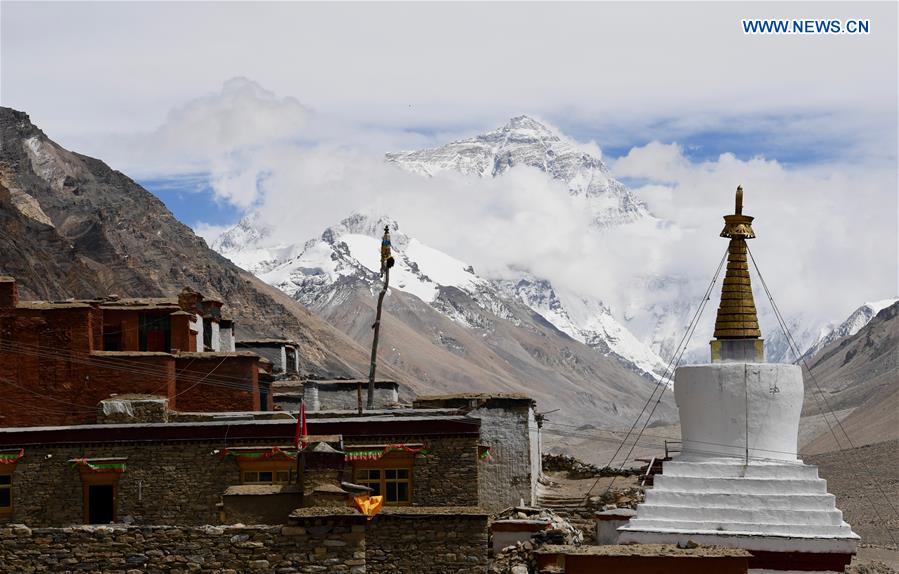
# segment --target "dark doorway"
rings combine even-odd
[[[89,507],[88,518],[88,523],[93,524],[107,524],[113,522],[115,518],[114,507],[114,485],[88,485],[88,503]]]

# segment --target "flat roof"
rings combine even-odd
[[[264,495],[283,494],[293,494],[301,492],[296,484],[247,484],[245,485],[236,485],[227,487],[223,495],[228,496]]]
[[[90,352],[90,356],[95,357],[104,357],[108,358],[125,357],[167,357],[174,358],[174,355],[170,353],[153,351],[105,351],[95,350]]]
[[[105,424],[40,427],[13,427],[0,429],[0,447],[16,447],[94,443],[147,443],[167,441],[221,441],[224,445],[227,441],[266,440],[291,443],[296,431],[296,420],[291,417],[277,420],[236,420],[164,423]],[[344,439],[362,437],[376,437],[398,435],[422,436],[453,435],[479,435],[480,420],[460,415],[397,417],[373,415],[337,418],[309,418],[307,424],[310,435],[343,435]]]
[[[714,546],[698,546],[694,548],[681,548],[673,544],[628,544],[626,545],[546,545],[534,550],[538,554],[559,554],[576,555],[654,557],[666,556],[671,557],[698,558],[723,557],[742,557],[749,558],[753,555],[747,550]]]
[[[201,359],[208,358],[212,359],[219,358],[219,359],[233,357],[254,358],[258,360],[263,359],[254,353],[249,351],[219,352],[212,351],[210,352],[189,352],[179,351],[176,355],[177,358]]]
[[[424,395],[416,397],[416,401],[448,400],[461,399],[473,400],[474,399],[503,399],[526,400],[534,400],[529,396],[522,393],[489,393],[468,392],[464,393],[447,394],[435,395]]]
[[[423,418],[447,416],[462,416],[465,414],[460,408],[407,408],[386,409],[376,409],[363,411],[369,416],[376,416],[397,418],[416,417]],[[314,411],[306,414],[321,419],[330,418],[352,418],[356,416],[357,409],[346,409],[338,410],[326,410]],[[291,413],[296,411],[286,411],[282,410],[281,413]]]
[[[269,345],[280,345],[299,346],[296,342],[288,339],[272,338],[261,338],[257,339],[243,339],[236,341],[235,345],[256,345],[260,346]]]
[[[306,383],[336,385],[342,384],[351,385],[357,385],[361,383],[364,385],[368,385],[368,379],[356,378],[358,379],[308,379],[302,382]],[[400,385],[397,381],[381,379],[376,379],[374,384],[391,384]]]
[[[18,309],[43,310],[68,309],[90,309],[91,305],[87,303],[76,301],[46,301],[30,300],[28,301],[19,301],[15,308]]]
[[[443,517],[449,515],[486,517],[490,515],[490,512],[483,508],[475,506],[385,506],[380,510],[379,514],[384,515],[428,517],[426,516]]]
[[[116,400],[137,401],[163,401],[167,399],[167,397],[163,395],[159,395],[136,393],[121,393],[119,394],[111,395],[105,399],[102,398],[100,402]]]

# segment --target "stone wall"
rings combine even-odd
[[[533,409],[530,404],[522,402],[493,404],[489,403],[468,414],[481,420],[481,443],[491,448],[490,460],[479,461],[478,480],[481,505],[493,512],[517,505],[523,500],[526,506],[536,503],[536,486],[540,473],[540,457],[538,449],[537,427]]]
[[[124,526],[108,527],[39,528],[33,529],[19,525],[0,527],[0,572],[58,573],[71,572],[172,574],[189,572],[231,574],[258,572],[288,574],[303,572],[343,572],[358,574],[365,572],[365,518],[361,515],[308,517],[294,526],[219,527]]]
[[[166,398],[149,395],[134,395],[126,394],[99,401],[97,412],[97,423],[108,424],[153,423],[163,423],[169,420],[168,402]]]
[[[323,411],[356,410],[358,406],[358,383],[353,381],[330,381],[326,382],[310,381],[305,384],[305,397],[307,408],[311,411]],[[397,386],[393,383],[377,381],[374,394],[374,404],[376,409],[388,408],[399,401]],[[367,400],[367,381],[362,381],[362,399],[365,404]]]
[[[127,470],[119,477],[117,497],[117,521],[129,520],[137,524],[175,524],[192,525],[215,524],[220,523],[217,505],[227,486],[240,484],[239,467],[233,459],[223,459],[212,452],[221,446],[204,443],[182,443],[178,444],[126,444],[73,447],[51,446],[33,446],[26,448],[26,455],[17,463],[12,479],[13,513],[5,520],[35,526],[63,526],[84,523],[83,486],[78,470],[71,468],[67,461],[79,457],[127,457]]]
[[[479,504],[478,482],[477,437],[430,437],[424,441],[428,452],[415,454],[412,473],[412,504],[418,506],[475,506]],[[421,437],[397,437],[363,437],[345,438],[345,445],[376,444],[417,443],[423,442]]]
[[[407,574],[482,573],[487,571],[488,555],[487,513],[476,508],[405,508],[386,508],[369,523],[366,539],[366,572],[370,574]]]
[[[21,525],[0,526],[0,571],[41,573],[89,572],[107,574],[177,574],[191,572],[206,574],[270,573],[289,574],[316,572],[427,574],[485,573],[488,567],[487,514],[476,507],[387,509],[370,521],[348,509],[336,509],[332,512],[309,508],[294,511],[287,526],[211,526],[189,527],[155,526],[82,526],[63,528],[31,528]]]
[[[0,516],[0,522],[24,523],[30,526],[63,526],[84,523],[83,485],[78,470],[72,468],[67,461],[76,458],[127,457],[127,470],[119,476],[116,499],[117,521],[128,520],[135,524],[169,524],[188,525],[221,524],[220,512],[217,506],[228,486],[240,485],[239,466],[232,458],[220,458],[217,452],[225,446],[219,442],[147,443],[95,444],[75,446],[26,446],[24,457],[15,465],[12,481],[13,510],[11,515]],[[478,505],[476,453],[476,437],[452,437],[391,436],[347,438],[347,443],[427,443],[430,453],[415,455],[413,469],[413,504],[427,506]],[[272,441],[229,441],[228,446],[272,446]]]
[[[533,400],[523,395],[494,395],[476,394],[421,396],[413,402],[416,408],[469,408],[468,417],[480,419],[480,444],[490,448],[491,457],[479,461],[477,470],[480,506],[495,511],[517,505],[523,500],[526,505],[536,504],[536,486],[541,473],[540,434],[534,411],[535,404]]]

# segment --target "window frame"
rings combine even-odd
[[[113,518],[112,523],[117,523],[118,519],[119,493],[118,488],[120,473],[100,473],[90,474],[81,472],[82,487],[83,509],[83,523],[86,525],[92,524],[90,521],[90,487],[112,485],[112,510]]]
[[[12,514],[14,505],[13,488],[13,477],[15,468],[13,464],[13,468],[9,469],[0,469],[0,476],[8,476],[9,480],[8,484],[0,484],[0,490],[5,490],[9,492],[9,506],[0,506],[0,516],[7,516]]]
[[[379,494],[384,497],[383,504],[387,506],[409,506],[413,504],[414,490],[414,454],[405,452],[390,452],[376,460],[358,460],[352,462],[353,474],[353,480],[354,484],[367,485],[373,484],[373,480],[369,478],[362,478],[362,473],[376,470],[380,470],[378,480]],[[407,499],[402,501],[387,501],[387,484],[397,484],[402,483],[407,484]],[[403,479],[398,478],[388,479],[386,475],[388,470],[399,470],[407,472],[407,478]]]
[[[239,459],[238,464],[240,472],[240,485],[281,485],[292,484],[296,482],[296,461],[290,460],[240,461]],[[262,481],[258,480],[258,474],[264,472],[272,472],[272,481]],[[278,474],[287,472],[287,481],[278,480]],[[257,480],[247,480],[246,475],[255,472]]]

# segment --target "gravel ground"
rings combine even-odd
[[[849,572],[856,574],[886,574],[899,572],[899,548],[892,539],[899,541],[899,441],[893,440],[852,449],[805,457],[805,462],[819,466],[819,476],[827,480],[828,490],[836,496],[837,507],[843,511],[844,518],[861,537],[862,546]]]
[[[838,451],[806,457],[805,462],[819,466],[819,476],[827,480],[828,490],[836,496],[837,507],[843,511],[844,518],[862,538],[862,543],[899,550],[895,545],[899,538],[899,441],[889,441],[848,450]]]

